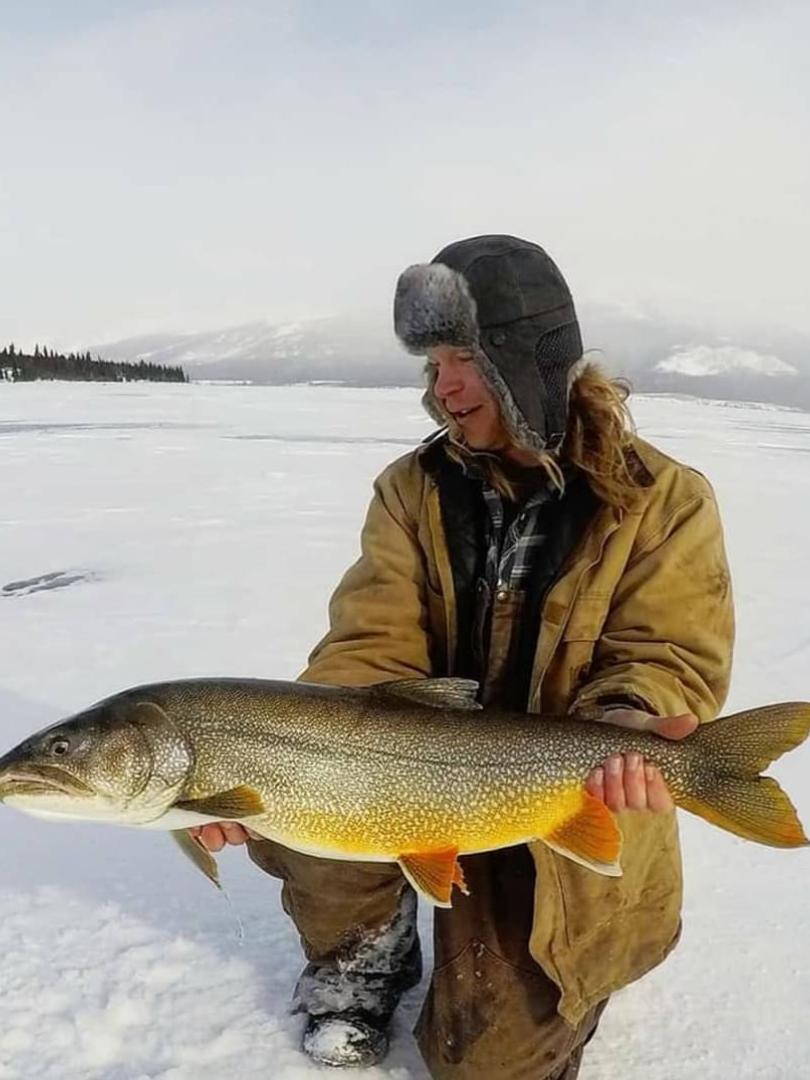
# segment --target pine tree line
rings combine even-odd
[[[29,354],[19,351],[13,343],[0,350],[0,380],[10,381],[59,380],[128,382],[133,381],[188,382],[188,377],[180,366],[169,366],[150,363],[140,360],[133,363],[102,360],[99,356],[92,358],[90,352],[62,354],[36,344],[33,353]]]

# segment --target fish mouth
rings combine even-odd
[[[0,802],[8,797],[50,795],[59,794],[82,798],[92,797],[95,793],[87,784],[55,767],[45,766],[27,769],[17,768],[9,771],[0,778]]]

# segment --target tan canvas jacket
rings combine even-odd
[[[531,683],[530,712],[559,714],[604,696],[639,696],[660,716],[694,712],[703,723],[716,717],[727,695],[734,630],[730,579],[713,489],[702,476],[636,438],[633,446],[646,480],[642,500],[631,513],[603,505],[545,599]],[[453,581],[435,481],[421,466],[417,449],[396,461],[379,476],[361,538],[361,555],[342,580],[330,602],[330,631],[314,650],[302,680],[349,686],[452,671],[456,631]],[[531,845],[537,873],[534,923],[530,943],[531,954],[561,989],[560,1013],[573,1024],[595,1003],[660,963],[676,942],[680,928],[681,864],[675,816],[628,812],[619,816],[624,839],[622,878],[605,878],[537,844]]]

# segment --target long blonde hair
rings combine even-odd
[[[626,509],[632,506],[639,494],[639,484],[628,461],[628,449],[635,429],[627,403],[631,388],[626,381],[609,377],[598,365],[588,362],[579,368],[570,388],[568,419],[566,433],[558,456],[521,445],[520,449],[528,450],[534,458],[536,465],[545,469],[554,485],[561,491],[565,485],[562,465],[570,464],[584,473],[592,490],[600,500],[610,505]],[[515,486],[506,473],[497,453],[474,452],[466,445],[460,426],[448,416],[449,455],[461,464],[473,463],[483,472],[488,483],[508,499],[515,499]]]

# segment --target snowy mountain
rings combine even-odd
[[[633,385],[645,392],[697,395],[709,399],[756,401],[810,409],[810,348],[791,351],[787,346],[777,351],[766,346],[695,343],[673,347],[664,358],[636,374]]]
[[[796,368],[774,355],[765,354],[731,345],[717,346],[697,345],[677,348],[665,359],[655,365],[655,370],[659,372],[684,375],[696,378],[741,373],[768,376],[798,375]]]
[[[95,346],[90,350],[108,359],[141,360],[182,366],[195,380],[232,380],[271,385],[324,382],[355,386],[420,386],[423,370],[419,359],[408,355],[395,340],[389,318],[345,315],[277,324],[262,321],[194,334],[168,334],[131,338]],[[614,373],[628,377],[638,391],[696,395],[709,398],[752,400],[810,408],[810,335],[748,330],[735,336],[633,310],[595,305],[581,305],[580,314],[586,346]]]
[[[359,386],[416,384],[420,377],[421,366],[398,346],[390,325],[370,317],[335,317],[276,324],[259,321],[219,330],[190,334],[169,334],[132,338],[97,346],[94,351],[106,358],[117,359],[133,356],[158,363],[160,357],[172,357],[172,363],[181,365],[195,379],[241,380],[268,385],[281,385],[302,382],[327,381]]]

